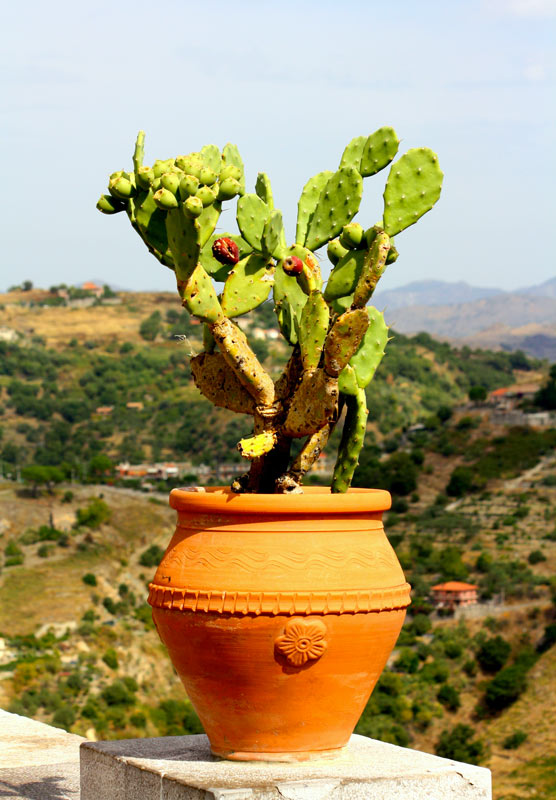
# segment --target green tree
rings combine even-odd
[[[478,765],[484,754],[484,746],[482,741],[474,738],[475,732],[471,726],[463,724],[458,724],[453,728],[444,730],[441,734],[436,746],[435,751],[437,755],[446,758]]]
[[[483,386],[473,386],[469,389],[468,396],[470,401],[476,403],[480,403],[485,401],[487,397],[487,389]]]
[[[162,329],[162,318],[159,311],[155,311],[147,318],[141,322],[139,332],[142,338],[148,341],[154,341]]]
[[[52,466],[42,466],[37,464],[24,467],[21,471],[21,476],[25,483],[30,484],[33,497],[37,496],[39,486],[45,486],[48,492],[52,494],[55,485],[64,481],[64,474],[60,468]]]
[[[511,651],[510,645],[502,636],[498,635],[488,639],[482,644],[477,653],[476,658],[483,671],[493,673],[498,672],[506,663]]]

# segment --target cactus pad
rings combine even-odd
[[[230,318],[236,317],[249,312],[266,300],[270,292],[273,282],[273,268],[268,266],[268,262],[266,258],[256,253],[252,253],[239,261],[230,271],[225,283],[221,301],[223,313]]]
[[[196,385],[204,396],[215,405],[228,409],[237,413],[242,413],[251,415],[255,414],[255,404],[253,399],[229,368],[221,353],[215,353],[211,354],[204,352],[192,358],[190,362],[193,377]]]
[[[262,199],[271,210],[274,208],[273,197],[270,180],[266,173],[258,173],[255,187],[255,191],[258,197]]]
[[[229,238],[237,244],[239,251],[239,256],[240,260],[251,253],[252,249],[248,244],[241,236],[228,233],[221,233],[212,235],[202,249],[199,260],[208,274],[212,276],[215,281],[224,282],[233,266],[230,264],[224,265],[215,259],[212,250],[213,242],[220,238]]]
[[[360,172],[360,168],[361,158],[366,144],[369,138],[365,136],[359,136],[350,141],[344,150],[339,166],[339,168],[349,166],[353,166]]]
[[[295,393],[283,427],[284,434],[293,438],[313,435],[336,416],[339,393],[337,379],[329,376],[322,369],[318,368],[312,372],[305,372],[301,382]]]
[[[347,251],[334,268],[331,273],[325,289],[324,296],[327,301],[350,295],[354,292],[358,280],[362,270],[366,255],[366,251],[359,250],[357,251]]]
[[[251,460],[259,458],[272,450],[276,444],[277,438],[276,432],[272,431],[265,431],[259,434],[241,439],[236,447],[244,458]]]
[[[320,291],[316,290],[310,293],[306,303],[301,312],[298,330],[298,336],[304,370],[314,370],[318,366],[322,352],[323,345],[327,334],[330,314],[329,308]]]
[[[360,165],[360,172],[363,177],[371,176],[377,173],[389,164],[395,156],[399,147],[399,140],[396,133],[392,127],[382,127],[368,137],[362,153]]]
[[[428,148],[423,147],[410,150],[392,165],[384,192],[384,229],[391,237],[415,223],[418,219],[432,208],[440,196],[443,174],[438,164],[438,157]]]
[[[216,322],[222,315],[222,311],[215,291],[209,276],[199,263],[190,275],[184,282],[178,278],[178,290],[183,302],[184,307],[192,314],[204,322]]]
[[[390,247],[390,240],[388,234],[382,232],[377,234],[370,248],[366,253],[362,269],[354,292],[353,303],[356,306],[361,307],[365,306],[371,297],[378,281],[382,275],[386,266],[386,261]]]
[[[261,251],[262,247],[262,238],[265,225],[270,216],[270,209],[263,200],[255,194],[246,194],[238,200],[237,211],[237,223],[244,239],[256,250]]]
[[[281,211],[272,211],[265,223],[262,235],[261,244],[263,253],[268,257],[272,257],[278,260],[284,258],[287,247]]]
[[[359,455],[363,445],[365,435],[368,412],[364,390],[359,390],[355,396],[346,396],[346,414],[342,436],[338,452],[338,457],[334,471],[331,489],[333,493],[346,492],[349,487],[358,463]]]
[[[309,224],[317,206],[322,191],[334,173],[330,171],[323,171],[310,178],[303,188],[302,193],[298,202],[298,210],[296,230],[296,243],[305,246]]]
[[[359,347],[369,324],[366,309],[350,309],[337,318],[327,336],[324,346],[324,372],[336,378],[348,363]]]
[[[322,190],[315,209],[310,221],[305,244],[308,249],[313,250],[317,249],[339,234],[342,229],[355,215],[359,209],[362,196],[363,180],[358,171],[353,167],[341,167],[328,181]]]
[[[385,322],[383,314],[373,307],[369,306],[365,309],[369,318],[369,324],[362,341],[357,351],[350,360],[349,367],[353,370],[357,386],[362,389],[366,388],[371,381],[385,353],[385,348],[388,341],[388,328]],[[351,384],[351,375],[348,371],[344,379],[343,371],[340,377],[340,387],[342,392],[353,394],[344,388],[344,380],[347,387]]]

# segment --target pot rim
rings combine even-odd
[[[385,512],[391,507],[391,496],[388,491],[379,489],[351,488],[345,493],[332,493],[329,487],[306,487],[303,494],[236,494],[227,487],[211,487],[199,492],[196,486],[194,490],[183,488],[176,488],[170,492],[169,505],[177,511],[204,513],[249,514],[263,515],[300,514],[308,515],[321,514],[328,515],[339,514]]]

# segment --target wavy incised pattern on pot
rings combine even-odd
[[[226,547],[181,547],[177,546],[162,560],[161,567],[172,566],[195,568],[216,568],[223,564],[249,572],[263,568],[270,568],[306,571],[312,569],[328,568],[332,566],[339,570],[346,569],[353,566],[368,568],[379,566],[395,568],[398,563],[394,552],[383,549],[363,548],[346,552],[346,550],[324,549],[312,554],[304,552],[271,553],[253,550],[242,551]]]
[[[389,588],[357,591],[313,592],[260,592],[205,590],[166,587],[151,583],[148,601],[152,607],[170,610],[235,614],[295,615],[334,614],[377,612],[405,608],[410,604],[410,586],[406,583]]]

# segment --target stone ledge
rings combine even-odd
[[[207,737],[199,735],[87,743],[81,744],[81,800],[172,800],[448,800],[491,800],[491,779],[489,770],[354,735],[340,757],[300,763],[240,762],[222,761],[211,754]]]
[[[6,796],[13,800],[79,800],[79,745],[85,741],[82,737],[74,735],[29,718],[10,713],[0,709],[0,797]]]

